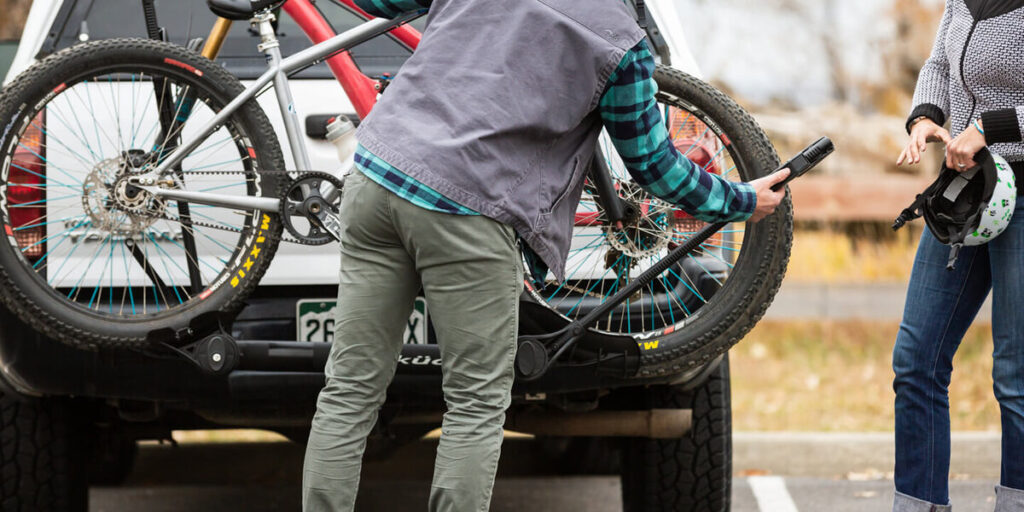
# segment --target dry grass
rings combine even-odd
[[[735,430],[758,431],[790,430],[801,431],[887,431],[893,429],[893,405],[891,351],[898,323],[838,322],[789,322],[763,321],[731,352],[734,425]],[[968,332],[954,362],[954,374],[950,392],[952,430],[999,430],[998,408],[991,389],[991,330],[989,326],[975,326]]]
[[[881,282],[905,282],[908,278],[921,231],[906,229],[883,240],[867,236],[850,236],[830,229],[818,230],[802,229],[795,232],[791,259],[787,273],[787,280],[805,282],[846,283]]]

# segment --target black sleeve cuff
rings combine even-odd
[[[1021,130],[1017,114],[1016,109],[1008,108],[1010,109],[1001,109],[984,112],[981,116],[986,142],[987,144],[1021,142],[1022,138]]]
[[[911,130],[911,123],[916,119],[921,116],[927,117],[940,126],[944,125],[946,117],[941,108],[936,105],[928,103],[924,103],[914,108],[907,120],[906,125],[907,134],[909,134]]]

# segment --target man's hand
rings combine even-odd
[[[986,146],[986,141],[984,136],[971,124],[965,130],[948,144],[946,150],[946,166],[950,169],[960,172],[973,168],[977,165],[973,158],[979,150]]]
[[[761,220],[774,212],[785,196],[786,191],[784,187],[778,192],[772,190],[772,187],[786,179],[790,175],[790,170],[786,168],[765,177],[748,182],[755,190],[757,199],[755,211],[748,221],[755,223]]]
[[[952,139],[948,131],[930,119],[926,118],[915,123],[911,130],[910,139],[908,143],[901,153],[896,163],[898,166],[906,162],[909,164],[916,164],[920,162],[922,153],[926,152],[927,143],[936,142],[950,143]]]

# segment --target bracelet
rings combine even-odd
[[[984,136],[985,132],[980,125],[977,120],[973,120],[973,126],[977,129],[980,134]]]

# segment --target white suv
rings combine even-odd
[[[38,499],[82,505],[85,483],[114,484],[130,470],[137,439],[167,437],[173,429],[237,426],[273,429],[301,442],[308,431],[314,400],[323,383],[323,364],[329,343],[299,343],[330,341],[332,332],[330,308],[337,291],[337,246],[313,247],[282,244],[259,288],[232,326],[233,336],[250,342],[244,356],[257,370],[235,371],[225,377],[204,376],[182,361],[134,351],[79,351],[33,332],[0,306],[0,429],[4,441],[0,449],[0,473],[17,476],[18,486],[3,485],[0,503],[23,503],[16,510],[48,510]],[[685,495],[724,496],[727,508],[731,475],[728,365],[717,362],[678,376],[672,386],[616,389],[605,381],[581,382],[574,373],[555,377],[556,386],[518,394],[512,411],[586,410],[599,408],[623,409],[668,408],[692,409],[695,427],[685,439],[576,437],[543,444],[563,449],[564,463],[578,470],[622,470],[626,509],[643,508],[653,500],[667,507]],[[6,83],[40,58],[83,41],[117,37],[146,37],[139,0],[35,0]],[[440,391],[439,358],[422,300],[409,322],[406,348],[385,409],[376,442],[396,443],[412,441],[433,428],[444,406]],[[313,170],[338,167],[336,149],[325,139],[327,119],[342,114],[354,119],[354,110],[325,65],[304,70],[290,80],[296,108],[302,119]],[[648,0],[650,42],[661,61],[697,76],[697,68],[681,30],[681,14],[673,0]],[[215,20],[203,0],[164,1],[158,3],[158,19],[172,42],[184,45],[205,35]],[[264,57],[255,50],[259,37],[239,22],[232,29],[217,60],[243,81],[254,79],[265,69]],[[403,46],[383,36],[353,49],[355,60],[367,75],[396,74],[410,52]],[[277,33],[285,55],[310,45],[292,19],[282,15]],[[322,0],[316,5],[339,32],[361,21],[337,3]],[[268,95],[260,99],[290,163],[290,148],[274,98]],[[24,460],[55,460],[49,469],[27,472]],[[20,428],[27,422],[37,426],[35,433]],[[597,467],[595,461],[617,461],[611,466]],[[570,457],[583,452],[597,457]],[[606,455],[622,451],[622,459]]]

